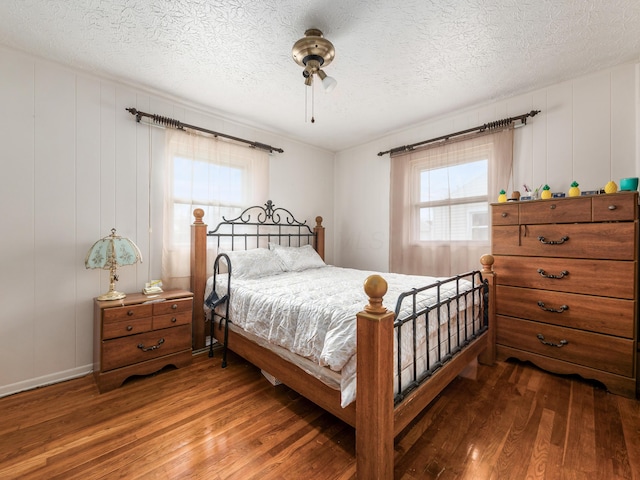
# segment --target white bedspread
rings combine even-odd
[[[311,360],[317,364],[342,373],[341,381],[342,405],[346,406],[355,399],[356,314],[362,310],[369,301],[362,287],[367,277],[377,272],[366,271],[328,266],[297,272],[285,272],[281,274],[257,279],[232,279],[231,289],[230,318],[235,325],[265,340]],[[435,282],[438,278],[384,273],[383,277],[389,285],[383,303],[387,309],[394,310],[398,296],[403,292]],[[436,291],[428,291],[420,296],[420,304],[435,301]],[[225,295],[226,281],[218,277],[216,288],[219,295]],[[454,285],[442,289],[441,298],[456,294]],[[448,321],[448,317],[441,314],[440,325]],[[424,338],[425,333],[423,328],[418,334]],[[207,290],[207,295],[211,288],[211,278]],[[435,323],[431,330],[436,330]]]

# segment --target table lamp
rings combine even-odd
[[[118,300],[126,297],[126,294],[115,290],[115,283],[118,279],[116,272],[117,266],[131,265],[142,261],[142,257],[139,249],[135,243],[128,238],[122,237],[116,235],[116,228],[111,228],[111,234],[95,242],[88,252],[85,259],[85,265],[87,269],[93,269],[98,268],[110,271],[110,287],[108,292],[96,298],[99,300]]]

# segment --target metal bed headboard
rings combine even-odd
[[[229,250],[265,247],[271,242],[287,246],[302,246],[310,243],[315,249],[317,245],[316,232],[305,222],[298,221],[288,209],[277,207],[269,199],[264,206],[254,206],[246,208],[239,216],[231,219],[224,218],[214,229],[207,232],[207,237],[215,237],[217,241],[216,248],[224,247]],[[229,244],[225,244],[224,239],[227,239]]]

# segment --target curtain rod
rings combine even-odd
[[[452,137],[458,136],[474,132],[484,132],[482,131],[505,127],[518,120],[522,121],[522,125],[526,125],[527,117],[533,117],[538,114],[541,110],[532,110],[531,112],[517,116],[486,123],[480,126],[453,133],[446,135],[412,144],[393,148],[390,150],[378,153],[378,156],[382,156],[388,153],[392,155],[402,152],[412,150],[416,147],[442,140],[447,140]]]
[[[131,114],[136,116],[136,121],[140,124],[142,116],[151,118],[155,123],[181,130],[186,128],[210,134],[216,137],[221,137],[248,144],[251,147],[269,151],[271,153],[276,152],[283,153],[283,149],[274,147],[259,142],[251,141],[225,134],[195,126],[183,123],[177,120],[159,115],[142,112],[134,108],[126,108]]]

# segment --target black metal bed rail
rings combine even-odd
[[[479,271],[473,271],[410,290],[400,295],[396,304],[394,328],[396,337],[396,384],[394,398],[395,406],[399,403],[487,329],[488,313],[488,284]],[[405,354],[403,340],[404,335],[411,335],[410,372],[404,372],[402,359]],[[435,331],[437,345],[432,345],[431,331]],[[410,303],[410,312],[403,312],[405,301]],[[435,297],[436,301],[427,302],[427,296]],[[422,332],[424,332],[424,342],[418,343]],[[430,358],[435,354],[435,360]]]

